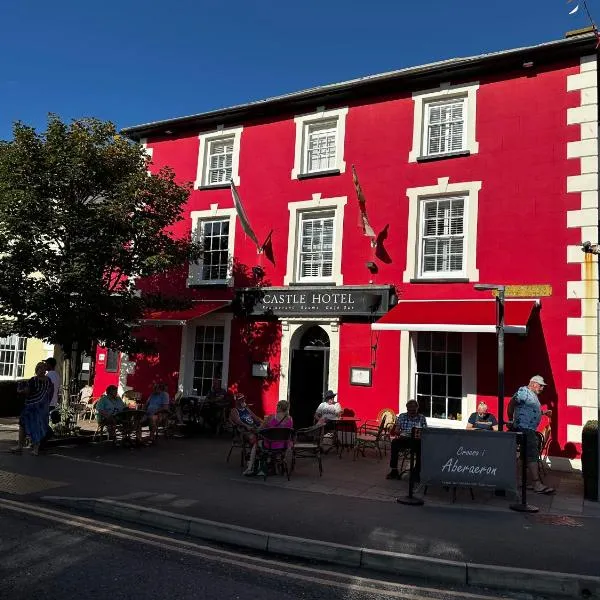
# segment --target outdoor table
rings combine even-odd
[[[357,423],[360,419],[353,417],[340,417],[342,418],[330,421],[334,423],[334,432],[333,445],[337,448],[338,456],[341,458],[344,449],[348,451],[353,450],[356,442],[357,428]]]
[[[114,415],[116,423],[116,426],[121,428],[123,441],[131,442],[131,435],[138,432],[142,419],[146,416],[146,412],[142,410],[132,409],[126,409],[119,412]]]

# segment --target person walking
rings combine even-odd
[[[59,394],[62,388],[59,375],[56,370],[57,362],[54,357],[50,357],[45,360],[47,371],[47,376],[53,384],[53,394],[50,400],[49,410],[50,412],[57,408],[58,402]]]
[[[522,433],[525,437],[525,456],[521,451],[521,459],[526,461],[533,491],[539,494],[550,495],[555,493],[554,489],[543,484],[539,476],[538,464],[539,456],[538,438],[536,432],[543,415],[551,417],[552,410],[542,410],[538,396],[544,391],[546,384],[542,376],[536,374],[530,380],[528,385],[520,387],[511,399],[507,410],[509,419],[513,420],[513,430]]]
[[[18,454],[22,453],[26,436],[30,436],[32,447],[32,454],[38,456],[41,442],[47,434],[48,428],[49,403],[53,395],[53,384],[46,374],[46,362],[38,362],[35,368],[35,376],[30,379],[23,391],[26,395],[25,404],[19,419],[19,434],[17,446],[11,448],[11,452]]]

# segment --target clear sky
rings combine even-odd
[[[98,3],[84,0],[0,0],[0,139],[10,138],[12,122],[18,119],[36,127],[44,127],[48,111],[67,119],[90,115],[114,121],[119,127],[201,112],[319,85],[438,60],[533,44],[563,37],[566,31],[587,25],[582,7],[574,16],[568,14],[578,1],[554,0],[327,0],[221,0],[104,0]],[[587,0],[595,17],[600,17],[600,0]]]

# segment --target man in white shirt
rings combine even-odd
[[[47,367],[47,376],[53,384],[53,393],[52,397],[50,401],[50,411],[54,410],[58,404],[58,400],[59,392],[62,386],[61,385],[59,374],[57,373],[56,368],[57,363],[56,358],[50,357],[45,360]]]
[[[315,420],[327,423],[328,421],[337,420],[341,417],[342,411],[342,407],[336,399],[336,395],[332,390],[328,390],[324,396],[324,400],[317,408],[315,414]]]

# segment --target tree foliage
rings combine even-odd
[[[14,124],[13,140],[0,142],[0,314],[6,317],[2,322],[3,331],[43,339],[69,350],[76,342],[79,349],[87,349],[94,340],[124,351],[139,349],[143,342],[132,334],[147,308],[156,306],[157,298],[135,292],[134,279],[164,273],[200,256],[200,248],[190,239],[173,234],[173,226],[183,219],[182,210],[189,196],[190,186],[176,183],[173,171],[166,168],[155,174],[148,175],[148,158],[143,147],[119,136],[113,124],[93,119],[84,119],[66,123],[51,114],[45,133],[19,123]]]

